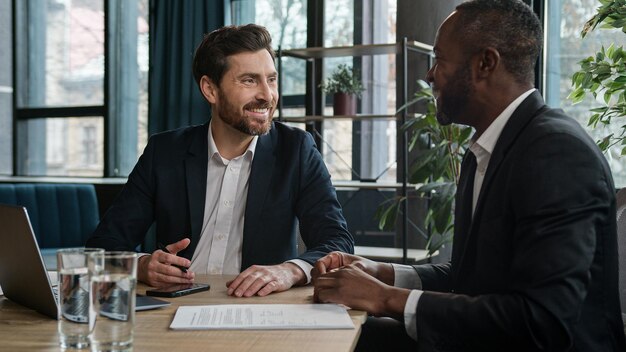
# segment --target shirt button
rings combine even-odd
[[[211,269],[210,273],[215,275],[220,274],[219,270],[217,269]]]
[[[225,236],[222,234],[220,234],[217,236],[218,240],[224,240]]]

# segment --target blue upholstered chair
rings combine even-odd
[[[94,186],[89,184],[58,184],[28,183],[20,184],[0,183],[0,203],[25,206],[28,212],[31,223],[41,249],[80,246],[84,246],[87,239],[96,227],[99,221],[98,205]]]

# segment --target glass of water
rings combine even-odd
[[[103,266],[99,272],[93,274],[90,279],[91,284],[89,314],[91,351],[124,351],[132,349],[135,314],[137,275],[137,254],[133,252],[105,252]]]
[[[58,310],[58,333],[61,347],[67,349],[79,349],[89,347],[89,290],[90,286],[89,277],[95,271],[99,271],[104,257],[104,250],[97,248],[65,248],[57,250],[58,290],[57,294]]]

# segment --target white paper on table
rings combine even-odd
[[[353,329],[354,325],[349,315],[344,307],[333,304],[239,304],[231,305],[180,306],[169,328],[174,329],[197,330],[214,329],[244,330],[315,329]]]

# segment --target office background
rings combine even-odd
[[[204,123],[211,112],[197,90],[191,71],[193,51],[203,34],[226,24],[258,23],[267,27],[272,35],[276,49],[347,46],[402,42],[403,37],[432,45],[438,25],[460,1],[411,0],[82,0],[0,0],[0,182],[82,182],[95,183],[102,212],[119,190],[151,134],[187,125]],[[428,59],[418,55],[409,57],[408,71],[403,73],[396,54],[385,55],[320,59],[321,70],[313,70],[305,60],[284,57],[282,64],[282,98],[285,116],[307,115],[316,110],[332,116],[331,98],[322,95],[314,84],[330,74],[337,65],[344,63],[359,69],[366,90],[359,102],[359,113],[393,115],[402,100],[399,88],[406,83],[409,94],[416,90],[416,80],[425,77]],[[550,105],[561,107],[585,126],[595,102],[590,98],[575,106],[566,98],[571,91],[571,76],[578,68],[577,62],[597,51],[601,45],[624,40],[619,30],[597,30],[583,40],[579,32],[599,4],[597,0],[527,0],[543,20],[546,42],[537,72],[537,85]],[[406,171],[398,161],[397,121],[339,121],[330,119],[310,124],[293,124],[313,133],[334,181],[372,179],[382,182],[398,182]],[[373,216],[376,206],[396,193],[396,189],[374,190],[340,187],[338,194],[358,246],[401,247],[401,231],[379,231]],[[424,248],[427,229],[422,226],[426,204],[417,200],[410,204],[408,239],[410,248]],[[626,185],[626,170],[617,148],[607,154],[618,188]],[[602,129],[588,130],[595,139],[607,132]],[[438,259],[446,260],[445,251]]]

